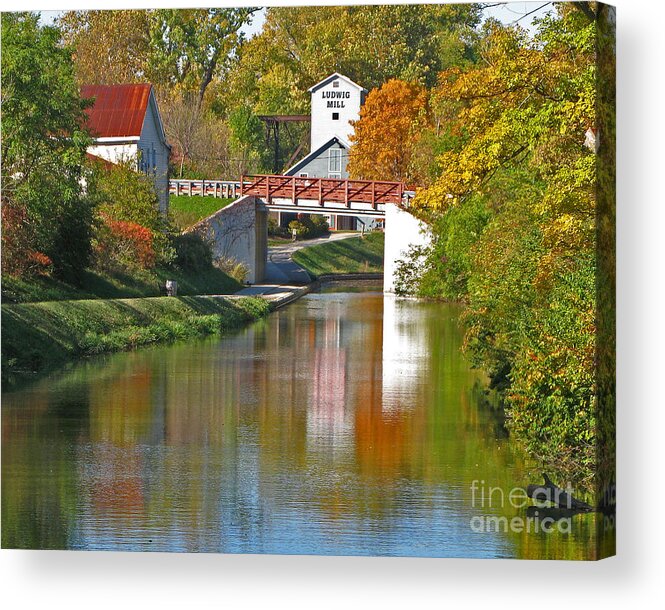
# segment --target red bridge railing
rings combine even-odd
[[[277,175],[253,175],[251,176],[242,176],[240,180],[239,191],[240,196],[251,195],[262,197],[269,204],[273,198],[284,198],[291,199],[295,205],[298,199],[315,200],[322,206],[325,202],[343,203],[348,207],[353,203],[370,203],[375,211],[378,204],[394,203],[401,204],[404,193],[404,183],[396,182],[304,177]]]

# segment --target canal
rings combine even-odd
[[[541,530],[515,489],[540,480],[539,464],[529,463],[509,439],[499,413],[486,402],[484,375],[470,367],[461,352],[460,308],[456,305],[396,299],[370,289],[339,288],[307,296],[235,335],[109,356],[85,362],[2,396],[2,547],[201,552],[550,558],[584,559],[596,557],[595,515],[581,515]]]

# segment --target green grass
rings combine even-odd
[[[179,229],[183,230],[191,226],[200,220],[209,216],[230,204],[234,199],[217,198],[205,196],[177,196],[171,195],[169,199],[169,210],[174,223]]]
[[[311,276],[316,277],[326,274],[369,273],[382,273],[384,256],[384,234],[380,232],[368,233],[365,237],[352,238],[330,242],[309,247],[296,251],[293,255],[293,260],[307,271]]]
[[[118,273],[111,275],[90,271],[85,271],[81,286],[76,287],[62,282],[50,277],[38,277],[27,279],[22,279],[4,275],[2,279],[2,303],[9,303],[81,299],[106,299],[161,296],[166,279],[172,279],[178,281],[178,294],[184,296],[202,294],[231,294],[243,287],[237,281],[218,269],[212,267],[207,270],[194,273],[167,268],[160,268],[137,272],[131,275]]]
[[[227,299],[201,296],[133,299],[60,301],[2,305],[2,380],[10,384],[38,372],[51,369],[73,359],[108,352],[127,350],[141,346],[203,336],[238,328],[267,314],[270,306],[265,300],[257,298]]]

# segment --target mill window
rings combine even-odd
[[[330,148],[329,165],[329,175],[334,174],[341,172],[341,158],[342,150],[338,148]]]

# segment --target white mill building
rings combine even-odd
[[[311,126],[310,153],[286,171],[284,175],[293,175],[302,177],[338,178],[342,179],[349,178],[347,168],[351,146],[349,140],[354,131],[351,122],[359,120],[361,107],[364,102],[367,90],[343,75],[335,73],[310,88],[311,100]],[[329,222],[332,229],[354,229],[367,228],[376,221],[371,218],[361,218],[342,216],[330,216]]]

